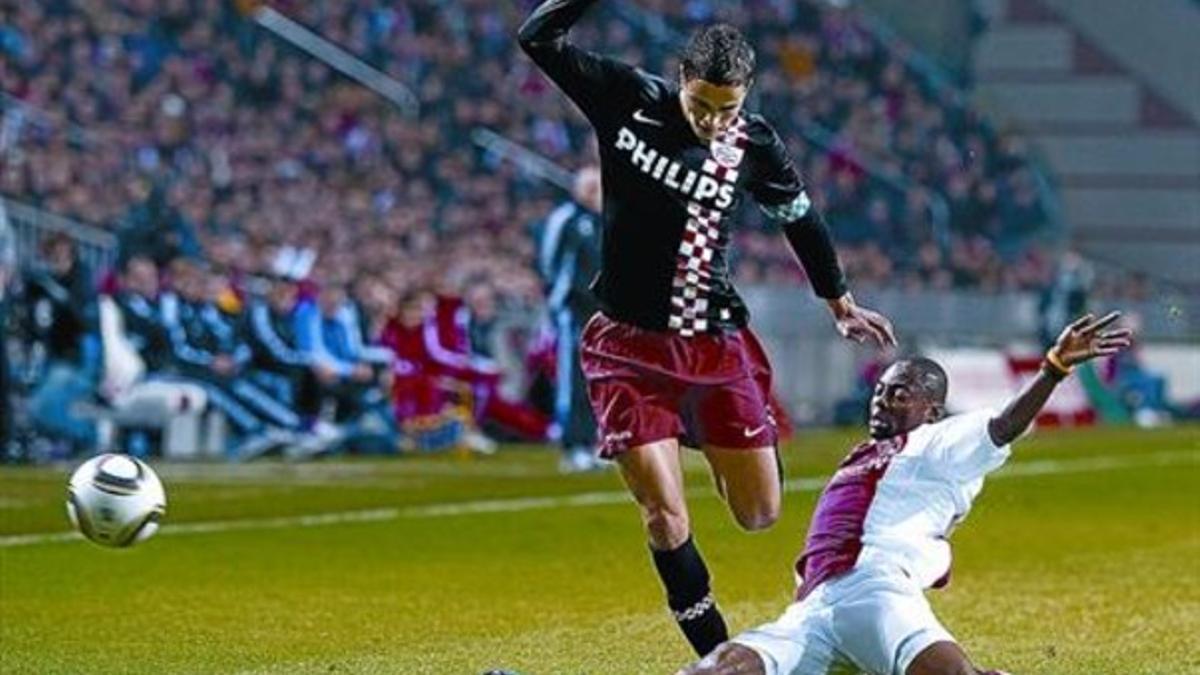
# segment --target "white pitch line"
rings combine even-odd
[[[418,519],[476,514],[514,512],[623,503],[632,500],[626,491],[607,491],[555,496],[485,500],[456,503],[384,508],[305,515],[174,524],[165,525],[157,536],[196,534],[234,531],[300,528],[349,523],[376,522],[404,519]],[[1200,452],[1184,450],[1153,453],[1134,456],[1103,456],[1061,460],[1036,460],[1012,464],[990,476],[989,480],[1020,477],[1064,474],[1183,464],[1200,465]],[[0,548],[6,548],[82,540],[82,536],[73,531],[2,536]],[[788,492],[816,492],[823,488],[828,477],[805,477],[786,481],[783,488]],[[688,497],[695,499],[716,498],[716,493],[709,489],[687,490]]]
[[[580,493],[571,495],[524,498],[517,498],[419,506],[402,509],[398,516],[404,518],[418,518],[463,515],[467,514],[524,511],[564,507],[576,507],[620,503],[631,501],[631,497],[624,491]]]
[[[0,548],[70,541],[83,539],[82,535],[74,531],[67,532],[45,533],[40,533],[21,535],[12,535],[0,538]]]
[[[348,481],[367,479],[374,481],[396,478],[424,479],[434,475],[466,479],[477,478],[527,478],[559,475],[555,468],[525,464],[507,465],[485,462],[466,462],[458,463],[417,461],[396,461],[381,469],[379,464],[332,463],[294,464],[269,463],[224,465],[170,464],[155,465],[159,475],[168,482],[205,484],[228,483],[318,485],[333,485],[346,486]]]
[[[989,480],[999,478],[1072,473],[1175,464],[1200,464],[1200,452],[1186,450],[1182,451],[1165,451],[1134,456],[1115,455],[1090,457],[1067,460],[1037,460],[1020,462],[1008,465],[989,477]]]

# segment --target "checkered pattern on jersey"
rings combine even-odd
[[[722,234],[720,224],[725,214],[720,210],[705,207],[694,201],[688,204],[689,217],[679,244],[668,324],[668,328],[686,337],[708,331],[710,327],[710,311],[716,309],[722,320],[730,318],[729,308],[714,308],[710,306],[709,296],[712,275],[711,264]],[[739,118],[733,125],[710,144],[711,157],[705,160],[703,167],[704,172],[727,184],[736,184],[747,138],[744,119]]]

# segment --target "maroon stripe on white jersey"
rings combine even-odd
[[[854,566],[862,549],[862,539],[866,519],[875,497],[877,487],[893,458],[904,449],[908,438],[906,434],[888,439],[866,441],[857,446],[841,464],[823,491],[811,520],[804,549],[796,564],[796,572],[801,580],[796,599],[801,599],[823,582],[850,571]]]

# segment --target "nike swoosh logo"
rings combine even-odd
[[[756,436],[762,432],[767,428],[767,425],[763,425],[752,429],[748,428],[744,428],[743,433],[746,438],[750,438]]]
[[[645,116],[645,115],[642,109],[637,109],[633,115],[633,119],[637,122],[650,125],[662,127],[665,124],[660,120],[659,120]]]

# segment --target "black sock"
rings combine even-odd
[[[728,638],[726,625],[711,593],[709,573],[704,562],[691,536],[678,548],[667,551],[651,550],[656,569],[666,589],[668,604],[677,623],[698,656],[705,656]]]

